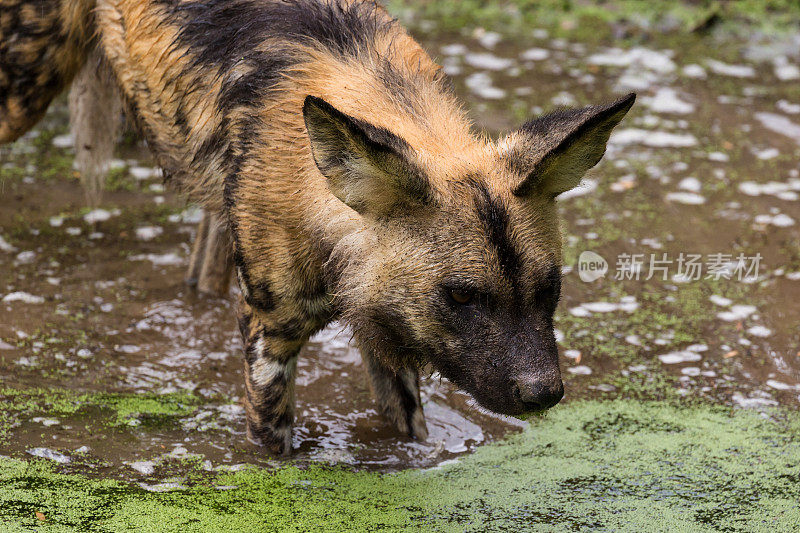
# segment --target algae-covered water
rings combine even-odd
[[[770,13],[752,1],[716,7],[670,2],[662,11],[621,0],[600,9],[582,2],[543,2],[534,7],[522,2],[394,2],[389,4],[444,67],[479,127],[495,135],[553,107],[591,104],[635,90],[638,102],[611,139],[605,159],[580,188],[560,198],[564,238],[564,294],[555,319],[567,396],[548,416],[524,422],[483,412],[466,396],[435,375],[423,382],[423,402],[432,437],[424,444],[399,438],[377,414],[357,352],[348,343],[348,332],[335,325],[315,337],[300,357],[293,461],[275,460],[246,442],[241,405],[240,344],[233,314],[233,298],[199,297],[181,281],[199,212],[165,189],[141,141],[127,132],[116,156],[102,207],[88,211],[74,172],[63,99],[34,130],[0,154],[0,530],[188,531],[432,529],[436,530],[796,530],[800,525],[800,412],[800,41],[795,8],[774,1]]]
[[[421,471],[410,470],[389,474],[376,474],[315,465],[269,469],[252,468],[209,476],[198,460],[184,465],[191,483],[163,483],[157,493],[119,481],[63,473],[49,463],[2,459],[0,517],[11,532],[37,525],[47,531],[76,528],[92,531],[319,531],[401,529],[469,531],[518,530],[539,526],[564,530],[596,528],[603,530],[795,530],[800,524],[798,470],[800,447],[795,437],[800,427],[799,416],[775,411],[768,419],[751,412],[732,413],[730,408],[704,406],[678,410],[665,404],[619,400],[571,402],[516,436],[495,445],[484,446],[457,463]]]

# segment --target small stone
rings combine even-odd
[[[701,195],[695,193],[687,192],[671,192],[666,195],[666,199],[669,201],[683,204],[688,205],[701,205],[706,202],[706,198]]]
[[[703,352],[708,351],[709,347],[705,344],[700,343],[696,344],[693,344],[686,347],[685,349],[692,352],[699,353]]]
[[[58,135],[54,137],[51,142],[54,147],[64,149],[73,147],[74,140],[71,134],[64,134],[62,135]]]
[[[36,254],[34,251],[25,251],[18,253],[15,259],[16,263],[21,264],[30,264],[35,260]]]
[[[591,313],[587,310],[581,306],[580,306],[570,309],[569,311],[573,316],[582,317],[586,317],[591,316]]]
[[[138,461],[129,463],[128,464],[129,467],[143,475],[152,475],[155,470],[155,463],[152,461]]]
[[[520,57],[526,61],[540,61],[544,60],[548,58],[550,54],[549,50],[541,48],[532,48],[523,52]]]
[[[567,368],[567,371],[573,374],[578,375],[588,375],[592,374],[592,370],[590,367],[583,365],[578,365],[578,366]]]
[[[119,345],[115,347],[116,351],[123,353],[130,354],[137,353],[142,350],[139,346],[131,345]]]
[[[766,385],[774,389],[779,390],[793,390],[797,387],[772,379],[766,381]]]
[[[160,254],[143,254],[131,256],[129,260],[136,261],[148,260],[156,266],[164,266],[181,265],[185,262],[180,256],[173,252],[172,253]]]
[[[21,302],[31,304],[40,304],[44,303],[44,298],[40,296],[33,295],[29,293],[21,291],[10,293],[4,296],[2,301],[7,303],[12,302]]]
[[[678,185],[679,188],[685,190],[692,192],[698,192],[702,189],[702,185],[698,179],[694,177],[687,177],[680,181]]]
[[[460,43],[456,44],[445,45],[440,48],[442,54],[449,56],[464,55],[468,50],[466,46]]]
[[[163,228],[156,226],[143,226],[136,229],[136,235],[138,239],[148,241],[153,239],[159,236],[163,233]]]
[[[60,421],[56,419],[41,417],[35,417],[31,419],[34,422],[40,423],[46,427],[54,426],[60,424]]]
[[[0,237],[0,251],[6,252],[7,253],[11,253],[17,250],[16,248],[9,243],[1,236]]]
[[[476,54],[472,53],[464,55],[464,59],[467,64],[475,68],[485,70],[500,71],[505,70],[512,66],[514,61],[506,58],[501,58],[489,53],[482,53]]]
[[[136,180],[145,180],[154,178],[160,176],[161,172],[159,168],[151,168],[136,166],[129,168],[129,172]]]
[[[630,344],[637,346],[641,346],[642,344],[641,339],[639,335],[629,335],[625,337],[625,341],[629,343]]]
[[[774,71],[777,78],[782,81],[786,81],[800,79],[800,69],[797,65],[789,64],[785,64],[781,65],[776,65]]]
[[[752,408],[776,406],[778,402],[774,400],[766,398],[748,398],[737,392],[732,395],[732,401],[741,407],[746,408]]]
[[[590,312],[595,313],[604,313],[616,311],[618,309],[618,305],[614,303],[606,302],[591,302],[582,304],[582,307]]]
[[[764,338],[772,335],[772,330],[760,325],[750,327],[747,331],[747,333],[753,336],[760,337]]]
[[[88,224],[93,224],[97,222],[101,222],[109,220],[113,214],[110,211],[103,209],[98,208],[90,211],[83,216],[84,221]]]
[[[730,322],[741,321],[757,311],[757,307],[750,305],[735,305],[731,307],[730,311],[718,312],[717,317],[722,320]]]
[[[690,64],[683,67],[682,72],[684,76],[691,78],[698,79],[702,79],[708,77],[705,70],[702,66],[695,64]]]
[[[693,351],[685,350],[683,351],[678,351],[660,355],[658,356],[662,363],[667,364],[678,364],[688,362],[700,361],[703,356]]]
[[[713,295],[709,297],[710,301],[716,305],[726,307],[732,305],[732,300],[718,295]]]
[[[70,457],[49,448],[40,447],[27,450],[27,453],[34,456],[54,461],[58,463],[65,464],[71,461]]]
[[[741,78],[750,78],[755,77],[756,73],[753,67],[748,65],[733,65],[710,59],[706,62],[711,71],[716,74]]]

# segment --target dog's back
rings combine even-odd
[[[239,171],[235,161],[243,143],[262,143],[276,167],[287,164],[296,166],[301,157],[297,152],[288,156],[295,159],[287,163],[281,150],[292,150],[290,142],[302,136],[301,100],[308,94],[318,94],[356,116],[378,116],[395,126],[408,122],[409,113],[436,120],[436,115],[420,108],[428,95],[422,85],[438,88],[439,69],[425,53],[381,7],[372,2],[301,0],[289,2],[276,0],[146,1],[136,0],[112,2],[100,0],[97,15],[101,45],[149,143],[174,184],[212,209],[221,208],[223,184],[228,174]],[[265,123],[270,129],[257,137],[250,132]],[[421,87],[408,88],[416,80]]]
[[[118,123],[118,85],[127,104],[132,121],[136,122],[172,184],[215,211],[222,209],[224,176],[234,171],[232,144],[260,117],[271,122],[278,138],[301,135],[302,121],[299,112],[304,94],[317,94],[357,117],[369,111],[371,120],[407,128],[416,125],[413,116],[446,124],[454,117],[437,117],[438,112],[452,113],[458,106],[442,104],[439,69],[413,39],[375,2],[341,0],[214,0],[201,2],[169,0],[0,0],[0,143],[13,141],[39,121],[52,99],[76,77],[70,101],[78,169],[82,171],[90,202],[96,203]],[[401,131],[408,138],[424,133]],[[466,135],[466,126],[456,133],[456,137]]]

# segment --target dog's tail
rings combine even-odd
[[[95,207],[100,201],[105,181],[122,121],[122,105],[118,86],[106,61],[98,50],[93,49],[73,82],[69,97],[70,119],[75,151],[75,165],[80,174],[88,204]]]

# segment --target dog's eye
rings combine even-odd
[[[450,298],[456,303],[460,305],[466,305],[472,302],[474,298],[474,293],[469,291],[461,290],[456,290],[450,289],[449,294]]]

